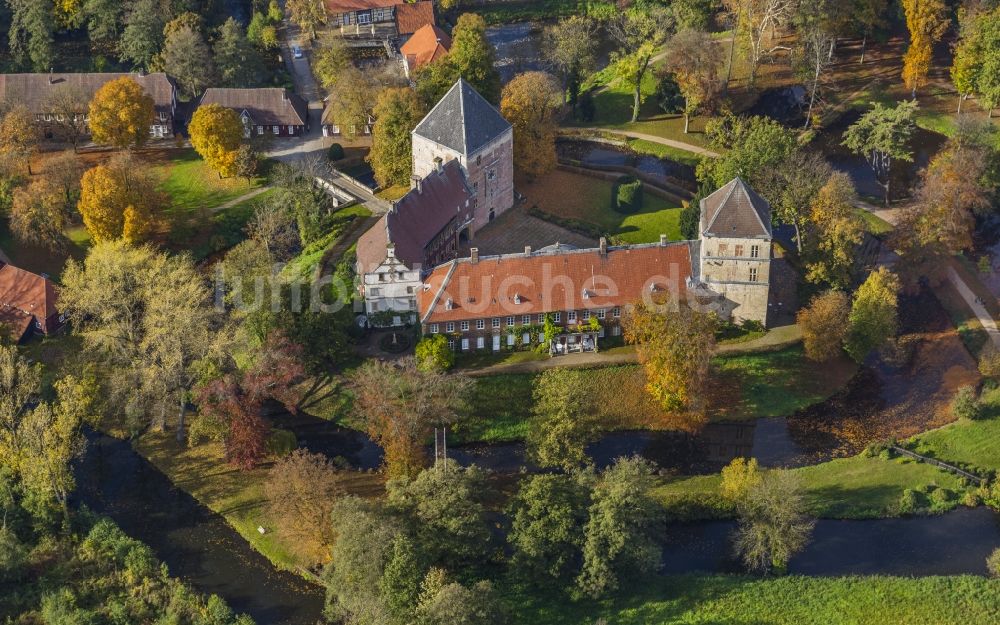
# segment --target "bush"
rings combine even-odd
[[[987,569],[992,577],[1000,577],[1000,548],[996,548],[987,558]]]
[[[440,333],[421,339],[418,343],[415,350],[415,356],[418,368],[423,371],[447,371],[453,367],[455,359],[455,354],[448,346],[446,337]]]
[[[331,161],[337,161],[345,158],[345,153],[344,149],[341,144],[337,143],[333,143],[328,150],[328,159]]]
[[[664,112],[670,114],[675,114],[683,112],[685,107],[685,99],[683,96],[673,73],[666,73],[660,80],[657,86],[655,95],[657,103]]]
[[[898,505],[898,511],[900,515],[914,514],[919,507],[919,495],[915,490],[907,488],[904,491],[900,498]]]
[[[630,176],[624,176],[618,180],[615,191],[615,202],[614,206],[615,210],[621,213],[635,213],[641,208],[642,202],[642,182]]]
[[[951,408],[956,417],[975,420],[981,416],[982,408],[975,388],[967,385],[958,389],[952,401]]]
[[[1000,379],[1000,351],[991,344],[988,343],[983,349],[979,361],[979,371],[985,377],[995,379]]]
[[[274,429],[268,439],[267,444],[268,452],[273,455],[280,458],[291,454],[298,446],[297,439],[294,433],[290,431],[278,429]]]
[[[930,507],[933,512],[942,512],[951,508],[951,503],[953,496],[952,491],[944,488],[936,488],[929,493]]]

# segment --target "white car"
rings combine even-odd
[[[294,60],[295,59],[302,59],[304,55],[302,49],[298,46],[292,46],[292,51]]]

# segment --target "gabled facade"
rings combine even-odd
[[[496,108],[486,100],[465,79],[460,79],[416,127],[412,134],[413,177],[415,181],[424,178],[436,168],[439,162],[457,161],[474,196],[475,208],[473,219],[462,235],[463,240],[474,240],[475,232],[512,207],[514,202],[513,129]]]
[[[451,38],[442,30],[433,24],[427,24],[415,32],[400,48],[400,52],[405,62],[405,67],[408,78],[417,69],[440,59],[447,55],[452,43]]]
[[[65,323],[65,318],[57,310],[57,295],[54,285],[47,277],[24,270],[9,264],[0,263],[0,332],[5,333],[16,342],[22,342],[35,333],[47,335],[56,331]]]
[[[380,313],[393,313],[393,317],[390,321],[391,325],[416,322],[417,296],[421,287],[420,269],[412,269],[395,257],[394,247],[388,246],[384,258],[380,264],[362,276],[362,287],[365,300],[365,310],[370,319]]]
[[[325,0],[325,6],[328,24],[339,29],[340,33],[346,36],[386,38],[405,37],[411,35],[424,25],[435,23],[433,0],[420,0],[416,2],[405,2],[401,0]]]
[[[126,76],[137,82],[154,101],[154,119],[149,130],[151,138],[168,138],[173,136],[175,129],[175,117],[177,104],[175,83],[164,73],[143,74],[138,73],[25,73],[21,74],[0,74],[0,101],[10,104],[24,105],[35,118],[47,140],[56,138],[58,124],[70,121],[61,119],[61,113],[53,109],[52,103],[61,96],[70,95],[88,104],[98,90],[106,83]],[[81,111],[83,119],[72,121],[85,129],[85,135],[90,134],[86,127],[87,115]]]
[[[245,138],[268,135],[285,137],[300,136],[309,130],[308,105],[301,97],[282,88],[210,88],[205,91],[198,105],[216,104],[235,111],[243,124]]]
[[[767,320],[772,249],[772,232],[769,204],[738,177],[701,201],[699,279],[701,283],[728,300],[734,321],[751,320],[766,324]]]

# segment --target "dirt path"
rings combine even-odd
[[[253,190],[239,197],[233,199],[210,209],[210,213],[214,214],[233,207],[239,204],[250,200],[272,189],[274,187],[264,186]]]
[[[598,133],[608,133],[635,139],[643,140],[694,153],[703,156],[714,158],[719,157],[719,154],[711,150],[683,142],[665,138],[640,132],[593,127],[586,127],[578,129],[580,130]]]

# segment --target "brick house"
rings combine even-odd
[[[603,239],[598,248],[576,249],[566,246],[554,246],[536,251],[527,248],[523,254],[480,257],[474,248],[470,258],[457,259],[435,268],[425,280],[418,299],[422,330],[426,335],[445,334],[452,348],[460,351],[512,349],[541,342],[547,317],[558,328],[550,349],[555,354],[598,350],[601,337],[621,335],[621,317],[627,306],[646,298],[658,300],[667,295],[678,300],[685,300],[697,257],[696,245],[689,242],[668,243],[665,236],[656,244],[609,247]]]
[[[208,88],[199,101],[199,106],[217,104],[234,111],[238,114],[244,126],[244,138],[267,135],[283,137],[291,137],[300,136],[309,130],[308,105],[301,97],[282,88]]]
[[[65,323],[65,318],[57,310],[57,295],[54,285],[47,277],[24,270],[9,264],[0,263],[0,332],[4,332],[16,342],[23,342],[35,333],[48,335],[58,330]]]
[[[474,217],[461,234],[462,242],[474,240],[475,232],[509,209],[514,206],[513,129],[496,108],[485,99],[465,79],[459,79],[455,84],[415,128],[412,133],[413,180],[421,179],[434,170],[437,162],[458,161],[476,202]]]
[[[55,138],[58,125],[66,120],[61,119],[62,114],[53,109],[53,102],[64,95],[79,102],[85,136],[86,134],[86,106],[101,87],[108,82],[126,76],[137,82],[154,101],[154,120],[150,127],[150,137],[155,138],[168,138],[173,136],[175,129],[174,122],[177,104],[175,84],[165,73],[24,73],[20,74],[0,74],[0,100],[7,103],[24,105],[43,129],[46,138]]]
[[[421,0],[417,2],[403,2],[399,0],[326,0],[325,5],[328,25],[339,29],[341,35],[382,38],[392,38],[409,36],[426,24],[435,24],[433,0]]]
[[[452,42],[451,38],[440,28],[432,24],[427,24],[415,32],[400,48],[400,53],[405,61],[405,67],[408,78],[417,69],[444,57],[450,49]]]

